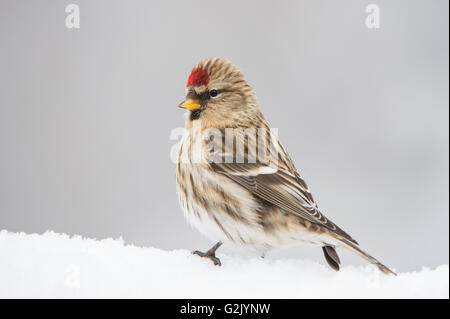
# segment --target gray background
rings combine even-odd
[[[168,154],[175,142],[169,139],[171,129],[184,126],[183,112],[175,106],[183,99],[185,83],[190,70],[199,60],[213,56],[226,57],[240,68],[256,91],[263,111],[272,126],[278,128],[281,139],[309,184],[320,206],[332,220],[350,233],[370,252],[400,272],[448,263],[449,245],[449,174],[448,15],[448,1],[375,1],[381,8],[381,28],[375,31],[365,27],[367,1],[106,1],[75,1],[81,7],[81,29],[72,31],[65,27],[65,6],[69,1],[0,1],[0,229],[29,232],[56,231],[98,238],[123,236],[127,243],[171,249],[205,249],[211,244],[186,224],[178,204],[175,189],[174,165]],[[320,248],[298,247],[273,253],[268,258],[292,256],[313,258],[322,261]],[[344,263],[364,263],[349,253],[343,253]]]

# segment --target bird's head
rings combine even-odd
[[[203,61],[193,68],[188,78],[186,86],[186,99],[178,106],[190,111],[189,117],[186,124],[191,126],[193,121],[201,120],[203,127],[233,127],[241,125],[255,117],[259,114],[256,97],[254,91],[244,79],[243,74],[232,64],[225,60],[217,58],[211,58]]]

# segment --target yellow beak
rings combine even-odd
[[[201,106],[199,100],[189,99],[187,99],[187,100],[179,105],[179,107],[187,109],[190,111],[192,111],[200,108]]]

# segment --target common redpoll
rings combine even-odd
[[[385,274],[394,274],[390,269],[362,250],[354,239],[322,214],[312,196],[305,182],[298,172],[289,156],[259,110],[258,103],[254,91],[244,79],[243,75],[234,65],[222,59],[215,58],[202,61],[191,71],[186,86],[186,100],[178,106],[189,110],[184,133],[180,146],[176,171],[177,187],[180,203],[189,222],[203,234],[218,243],[206,252],[194,251],[198,255],[209,258],[218,266],[221,262],[215,255],[216,250],[225,242],[247,245],[255,248],[263,255],[270,249],[301,244],[321,245],[326,260],[333,270],[339,270],[340,261],[335,248],[343,247],[354,252],[376,266]]]

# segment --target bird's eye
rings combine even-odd
[[[210,96],[212,97],[216,97],[218,94],[218,90],[216,89],[211,89],[209,92]]]

